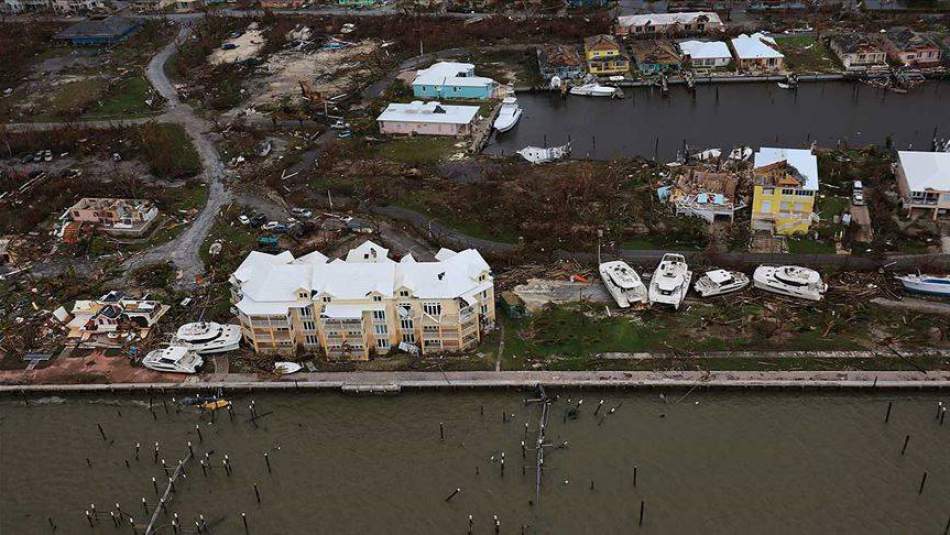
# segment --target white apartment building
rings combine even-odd
[[[259,353],[294,354],[299,348],[308,351],[322,350],[330,359],[368,360],[372,354],[385,354],[396,348],[431,353],[468,350],[478,345],[483,331],[493,326],[495,320],[493,279],[489,265],[475,249],[457,252],[442,248],[433,262],[418,262],[409,254],[397,262],[389,258],[388,250],[369,240],[348,252],[345,259],[330,260],[317,251],[296,259],[288,252],[274,255],[255,251],[250,254],[231,276],[232,298],[238,313],[245,342]]]

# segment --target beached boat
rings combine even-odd
[[[651,303],[668,304],[678,310],[689,289],[693,273],[688,268],[684,256],[679,254],[667,253],[662,258],[650,281],[649,292],[649,299]]]
[[[144,367],[161,372],[180,373],[195,374],[203,364],[203,360],[196,352],[181,346],[172,346],[167,348],[155,350],[148,353],[142,362]]]
[[[242,336],[240,327],[236,325],[224,325],[212,322],[196,322],[183,325],[177,330],[175,339],[172,344],[186,347],[200,354],[210,354],[238,350]]]
[[[600,264],[599,271],[605,286],[620,308],[626,308],[635,303],[648,303],[647,290],[636,271],[623,261],[611,261]]]
[[[284,362],[275,362],[275,372],[282,375],[286,375],[295,373],[300,371],[303,367],[302,365],[292,362],[282,361]]]
[[[602,86],[596,83],[590,83],[572,87],[569,91],[570,94],[578,96],[605,97],[612,97],[618,94],[618,89],[614,87]]]
[[[522,110],[518,104],[516,97],[506,97],[503,101],[500,111],[492,126],[499,132],[505,132],[512,129],[518,122],[522,115]]]
[[[524,159],[534,164],[548,163],[565,158],[571,154],[571,146],[569,142],[568,144],[556,147],[542,148],[543,147],[528,146],[516,152],[524,158]]]
[[[753,282],[755,287],[769,292],[816,301],[820,301],[827,289],[827,285],[822,282],[820,275],[817,271],[799,266],[758,266],[753,275]]]
[[[707,271],[703,276],[698,279],[694,285],[694,289],[703,297],[711,297],[733,292],[738,291],[749,285],[750,280],[746,274],[739,272],[724,270],[719,270]]]
[[[918,274],[909,274],[895,277],[904,287],[908,291],[932,295],[945,296],[950,296],[950,276],[945,275],[943,276]]]

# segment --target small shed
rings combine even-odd
[[[93,18],[84,20],[75,24],[56,34],[53,38],[63,41],[67,41],[74,45],[108,45],[117,43],[123,40],[143,26],[140,20],[117,16],[111,16],[106,18]]]

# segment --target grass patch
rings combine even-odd
[[[790,253],[801,254],[834,254],[836,251],[834,244],[828,242],[820,241],[808,238],[798,238],[790,237],[787,241]]]
[[[464,151],[466,149],[453,147],[459,141],[455,139],[437,136],[414,136],[416,137],[395,138],[373,147],[373,156],[384,159],[412,165],[420,165],[435,164],[448,157],[452,153]]]
[[[107,83],[100,79],[88,79],[62,84],[49,98],[44,116],[73,118],[79,116],[101,98],[106,91]]]
[[[149,98],[151,87],[148,81],[141,77],[134,77],[122,80],[101,99],[96,106],[85,114],[84,118],[92,119],[117,118],[130,118],[151,115],[152,109],[144,102]]]
[[[150,123],[142,126],[139,131],[140,139],[140,153],[154,175],[163,178],[175,178],[195,176],[202,171],[200,158],[189,137],[182,127],[176,124]]]
[[[407,192],[392,204],[424,214],[434,219],[439,223],[452,228],[471,237],[508,243],[517,243],[519,238],[516,229],[493,226],[482,218],[473,218],[468,214],[457,213],[440,203],[434,202],[429,198],[435,194],[425,190]]]
[[[822,73],[837,72],[842,69],[840,63],[831,52],[824,43],[818,41],[813,36],[799,35],[798,36],[778,37],[776,43],[781,52],[785,55],[785,64],[787,69],[800,74],[805,73]]]

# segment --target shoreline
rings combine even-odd
[[[137,392],[170,391],[197,392],[214,390],[241,391],[336,391],[359,394],[393,394],[408,390],[448,390],[532,388],[540,384],[548,388],[688,389],[698,388],[724,390],[749,389],[772,390],[902,390],[929,391],[950,389],[950,371],[816,371],[736,372],[724,371],[708,372],[688,371],[654,372],[624,371],[520,371],[502,372],[484,371],[480,372],[338,372],[302,373],[275,380],[262,379],[253,374],[212,374],[203,379],[191,378],[183,382],[170,382],[0,385],[0,394],[106,392]]]

